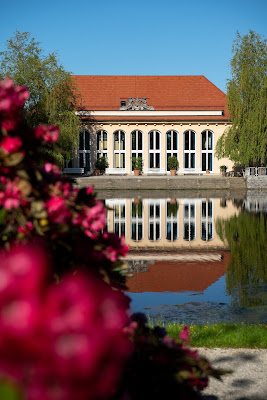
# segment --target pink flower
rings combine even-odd
[[[50,126],[43,125],[39,125],[35,130],[35,135],[39,140],[40,138],[42,139],[48,143],[53,143],[59,140],[59,131],[58,127],[50,125]]]
[[[184,326],[182,330],[179,334],[179,336],[180,340],[181,340],[188,343],[190,342],[189,335],[190,334],[187,326]]]
[[[29,93],[25,87],[17,86],[13,86],[13,81],[9,79],[5,79],[4,81],[0,82],[0,117],[2,127],[8,131],[15,129],[16,126],[21,117],[21,109],[24,104],[29,96]]]
[[[29,232],[33,230],[33,223],[31,221],[27,221],[25,225],[26,226],[22,226],[22,225],[18,227],[18,232],[24,234],[25,236],[29,234]]]
[[[21,200],[21,195],[19,190],[15,184],[16,183],[9,181],[11,182],[7,182],[4,190],[0,192],[0,205],[7,209],[17,208],[20,204]]]
[[[65,204],[63,198],[59,196],[51,196],[51,197],[46,203],[49,219],[54,223],[62,224],[67,222],[68,220],[71,216],[72,215],[70,211]]]
[[[50,173],[52,172],[53,173],[57,175],[58,174],[60,174],[60,170],[58,166],[51,163],[45,162],[44,167],[45,172]]]
[[[81,271],[65,276],[60,283],[51,285],[46,281],[44,272],[47,267],[46,255],[42,249],[35,245],[25,247],[21,246],[11,249],[10,253],[0,253],[0,350],[1,354],[0,367],[1,379],[11,377],[22,389],[24,397],[31,400],[39,399],[48,400],[94,400],[111,396],[114,392],[124,364],[132,352],[132,344],[123,330],[128,320],[127,311],[130,301],[123,293],[114,290],[99,278]]]
[[[6,153],[10,154],[18,151],[21,146],[22,146],[22,142],[20,138],[18,137],[11,137],[8,135],[6,136],[4,136],[0,144],[0,146],[4,149]]]

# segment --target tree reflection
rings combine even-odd
[[[238,307],[257,306],[267,304],[267,297],[264,293],[264,286],[266,291],[267,279],[267,213],[250,214],[247,212],[243,212],[236,216],[232,217],[228,220],[217,219],[216,224],[216,229],[218,234],[222,240],[227,243],[231,251],[231,259],[228,268],[226,278],[226,289],[232,298],[232,305]]]

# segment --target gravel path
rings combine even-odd
[[[203,398],[213,400],[267,400],[267,349],[213,349],[201,348],[198,353],[205,357],[211,362],[214,367],[233,370],[232,374],[224,376],[222,382],[212,378],[209,385],[203,392]]]

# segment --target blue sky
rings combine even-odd
[[[13,36],[15,31],[28,32],[41,44],[46,53],[57,51],[61,62],[66,69],[74,74],[87,75],[204,75],[224,92],[226,83],[230,76],[229,65],[233,40],[238,30],[242,36],[251,29],[267,38],[267,0],[227,0],[223,1],[197,0],[186,1],[162,0],[147,1],[133,0],[124,1],[110,0],[81,0],[77,2],[66,0],[43,1],[33,0],[14,0],[2,2],[0,9],[1,18],[0,31],[0,51],[4,50],[6,40]]]

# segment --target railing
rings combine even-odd
[[[267,174],[267,167],[247,167],[244,172],[244,176],[266,176]]]

